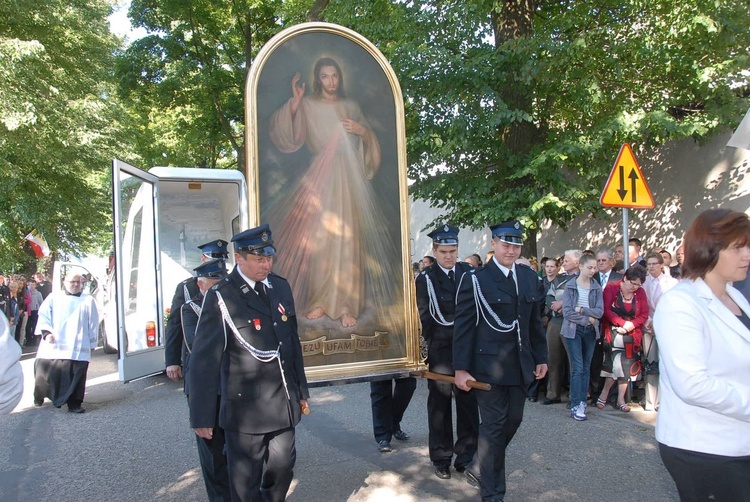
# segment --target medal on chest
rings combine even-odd
[[[286,322],[288,318],[287,317],[285,313],[285,310],[282,304],[280,302],[278,305],[278,309],[281,314],[281,320],[284,322]]]
[[[260,331],[261,329],[261,323],[260,319],[256,319],[258,318],[254,319],[253,318],[252,322],[254,326],[255,330]]]

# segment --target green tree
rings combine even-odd
[[[519,216],[534,234],[545,219],[564,226],[581,213],[598,212],[598,193],[622,142],[648,147],[683,138],[705,139],[737,123],[747,106],[748,84],[749,14],[745,2],[702,0],[597,0],[593,2],[566,0],[425,0],[421,1],[365,0],[360,1],[198,0],[193,2],[136,0],[130,10],[135,25],[145,27],[153,34],[132,45],[118,63],[122,95],[137,105],[131,109],[143,121],[140,149],[149,163],[244,167],[243,83],[254,54],[271,36],[286,26],[308,19],[338,23],[364,34],[386,54],[400,78],[405,100],[409,170],[413,195],[426,199],[458,224],[479,228],[491,222]]]
[[[109,238],[110,201],[106,191],[109,160],[120,143],[121,116],[110,98],[111,69],[119,42],[109,31],[107,17],[111,11],[111,2],[107,0],[78,0],[71,2],[52,0],[10,1],[0,2],[0,189],[0,265],[6,268],[25,263],[29,256],[24,250],[24,235],[36,228],[53,250],[74,251],[87,249]]]
[[[332,1],[323,18],[347,25],[371,38],[387,55],[399,75],[406,101],[409,167],[413,195],[429,201],[457,223],[477,228],[491,222],[519,216],[534,232],[545,219],[564,226],[577,215],[600,211],[597,197],[622,142],[649,147],[671,139],[692,138],[702,140],[735,125],[748,108],[748,69],[750,61],[750,16],[746,2],[735,0],[720,2],[701,0],[672,1],[600,0],[589,2],[566,0],[533,2],[529,0],[430,0],[399,4],[397,9],[384,7],[379,0],[364,2]]]
[[[244,114],[244,83],[254,56],[267,41],[287,24],[304,21],[311,2],[271,0],[197,0],[186,2],[179,0],[133,0],[129,13],[133,26],[145,28],[149,35],[132,43],[118,60],[116,67],[120,96],[129,103],[130,109],[140,124],[139,139],[135,146],[147,165],[175,165],[245,169]]]

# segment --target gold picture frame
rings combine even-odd
[[[406,150],[403,100],[398,80],[386,58],[373,44],[354,31],[338,25],[316,22],[297,25],[279,33],[260,50],[247,77],[245,99],[248,199],[251,224],[270,223],[277,250],[273,271],[288,279],[295,295],[296,313],[308,380],[319,383],[364,378],[420,369],[419,329],[410,259],[409,203],[406,170]]]

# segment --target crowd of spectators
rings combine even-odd
[[[608,404],[622,412],[630,412],[632,402],[637,402],[647,411],[658,411],[658,350],[653,328],[653,315],[660,296],[678,283],[682,271],[683,245],[672,252],[664,247],[655,247],[645,256],[640,238],[630,238],[626,256],[624,245],[594,250],[569,249],[559,257],[521,257],[516,263],[530,267],[539,274],[541,294],[546,298],[541,312],[547,331],[549,367],[546,379],[532,385],[528,390],[528,401],[549,405],[566,402],[574,420],[585,420],[586,407],[590,404],[602,409]],[[473,253],[463,259],[473,267],[481,267],[493,258],[490,252],[483,261],[479,253]],[[427,255],[413,265],[415,275],[434,262],[434,257]],[[584,270],[587,278],[580,277]]]
[[[27,347],[36,347],[39,343],[39,337],[34,334],[38,318],[38,311],[43,301],[52,292],[52,286],[49,277],[41,273],[35,273],[28,277],[22,274],[12,274],[6,275],[0,271],[0,311],[4,314],[8,321],[11,334],[19,345]]]

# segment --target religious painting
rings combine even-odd
[[[409,264],[408,201],[406,179],[403,101],[395,74],[379,50],[356,32],[327,23],[305,23],[281,32],[265,46],[255,60],[247,82],[246,108],[250,213],[257,223],[270,223],[277,252],[272,270],[289,281],[295,298],[296,314],[308,378],[323,380],[364,376],[374,372],[413,368],[418,361],[417,318],[413,302],[413,282]]]

